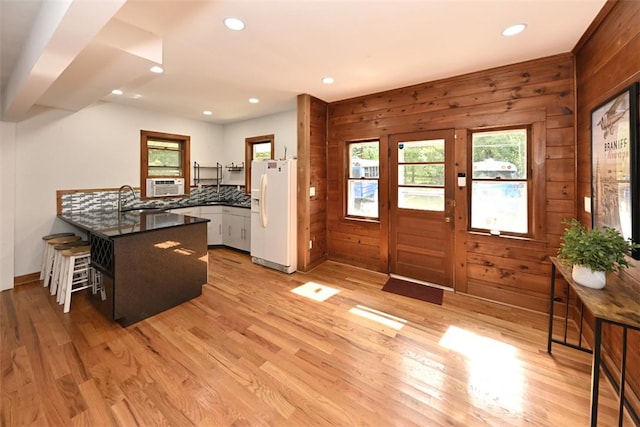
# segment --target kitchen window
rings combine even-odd
[[[346,176],[346,186],[347,190],[346,199],[346,213],[347,217],[374,219],[379,219],[379,201],[378,197],[379,191],[379,141],[352,142],[348,142],[346,146],[348,165]]]
[[[188,136],[141,130],[140,136],[141,148],[140,146],[141,160],[140,168],[141,174],[141,185],[140,185],[142,197],[146,197],[146,178],[183,178],[185,182],[185,194],[189,194],[190,180],[190,137]]]
[[[475,131],[471,132],[471,201],[470,205],[471,215],[471,229],[518,235],[528,235],[531,229],[530,224],[531,175],[529,161],[530,129],[523,127],[518,128]]]
[[[275,136],[272,134],[270,135],[266,135],[247,138],[245,140],[245,192],[250,195],[251,189],[251,164],[252,160],[274,159]]]

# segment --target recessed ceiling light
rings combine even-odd
[[[335,81],[333,77],[324,77],[322,80],[323,83],[326,84],[333,84]]]
[[[160,74],[164,71],[162,67],[158,66],[154,66],[150,68],[150,71],[154,73]]]
[[[241,20],[237,18],[229,17],[224,20],[224,22],[225,26],[230,29],[232,30],[239,31],[244,29],[245,27],[245,23]]]
[[[122,90],[118,89],[113,89],[111,93],[115,95],[122,95],[124,92]]]
[[[213,114],[212,111],[206,110],[202,112],[204,113],[202,114],[209,116],[211,116]]]
[[[512,36],[518,34],[522,32],[526,29],[527,25],[522,23],[520,24],[513,25],[503,30],[502,34],[505,36]]]
[[[249,98],[249,103],[256,104],[260,102],[261,101],[257,98]]]

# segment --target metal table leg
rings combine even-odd
[[[600,365],[601,361],[601,345],[602,321],[599,317],[595,319],[594,340],[593,359],[592,368],[592,382],[591,405],[591,420],[590,425],[593,427],[597,427],[598,406],[599,388]]]
[[[548,339],[547,353],[551,354],[552,348],[553,325],[554,309],[555,290],[555,286],[556,266],[552,262],[551,271],[550,293],[549,312]]]

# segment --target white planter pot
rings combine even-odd
[[[594,271],[587,267],[580,265],[574,264],[572,271],[572,279],[577,283],[583,286],[595,289],[601,289],[605,287],[606,283],[606,276],[604,271]]]

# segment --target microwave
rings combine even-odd
[[[146,181],[146,197],[158,197],[179,196],[184,195],[184,178],[148,178]]]

